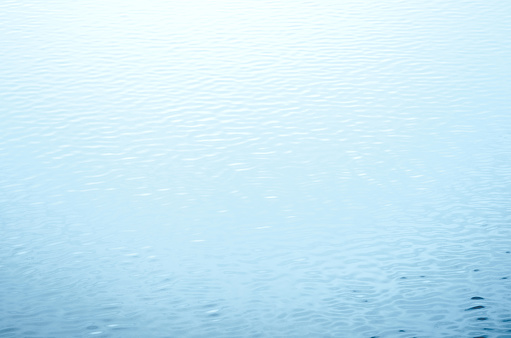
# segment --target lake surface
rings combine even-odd
[[[52,338],[87,337],[511,337],[511,2],[501,1],[228,1],[114,1],[5,1],[0,6],[0,337]]]

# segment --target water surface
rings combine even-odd
[[[511,120],[510,110],[511,6],[503,1],[249,1],[32,1],[3,1],[0,11],[0,337],[511,337]]]

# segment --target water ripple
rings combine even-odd
[[[508,67],[511,7],[507,3],[472,1],[389,2],[359,1],[221,1],[71,2],[31,0],[22,4],[10,0],[0,3],[0,114],[0,304],[0,337],[491,337],[505,337],[511,335],[510,288],[510,135]]]

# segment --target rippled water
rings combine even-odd
[[[0,7],[0,337],[502,337],[511,337],[511,33],[511,3],[503,1],[226,1],[61,1],[6,1]]]

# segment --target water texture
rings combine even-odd
[[[0,337],[52,338],[85,337],[511,337],[511,3],[506,1],[251,1],[158,1],[65,1],[1,1],[0,7]]]

